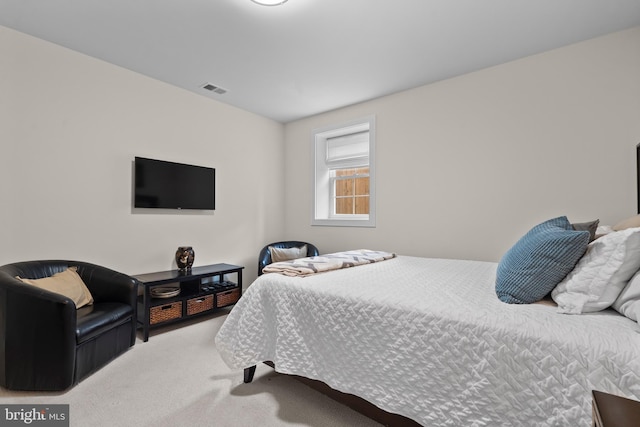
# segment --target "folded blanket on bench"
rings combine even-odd
[[[273,263],[268,265],[263,269],[263,273],[279,273],[288,276],[296,276],[303,277],[318,273],[382,261],[395,257],[395,254],[389,252],[360,249],[323,255]]]

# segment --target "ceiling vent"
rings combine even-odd
[[[203,89],[214,92],[218,94],[224,94],[228,91],[218,86],[216,86],[210,83],[206,83],[200,87],[204,88]]]

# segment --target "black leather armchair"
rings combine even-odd
[[[136,337],[137,282],[127,275],[93,264],[75,261],[49,260],[21,262],[0,266],[0,385],[8,389],[19,390],[57,391],[67,389],[85,378],[134,345]],[[65,270],[71,266],[77,266],[77,271],[93,296],[94,303],[77,309],[72,300],[62,295],[21,282],[16,276],[32,279],[44,278]]]
[[[265,266],[272,263],[271,254],[269,250],[270,246],[287,249],[297,247],[299,248],[307,244],[307,256],[318,256],[319,254],[317,247],[312,244],[306,242],[298,241],[281,241],[279,242],[275,242],[267,245],[260,251],[258,259],[258,276],[262,275],[262,271]]]

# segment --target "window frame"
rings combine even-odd
[[[375,121],[375,116],[372,115],[357,119],[312,130],[312,146],[313,150],[312,161],[313,174],[312,179],[312,201],[311,224],[313,226],[376,227],[375,166],[375,142],[376,138]],[[369,214],[334,214],[334,202],[335,196],[329,172],[332,168],[326,164],[327,140],[364,131],[368,131],[369,139],[368,143],[369,149],[368,153],[369,183]],[[362,167],[363,163],[356,161],[352,164],[346,161],[343,168],[354,167]]]

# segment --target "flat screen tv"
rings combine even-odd
[[[135,157],[134,164],[134,208],[182,209],[215,210],[215,168],[163,161],[140,157]]]

